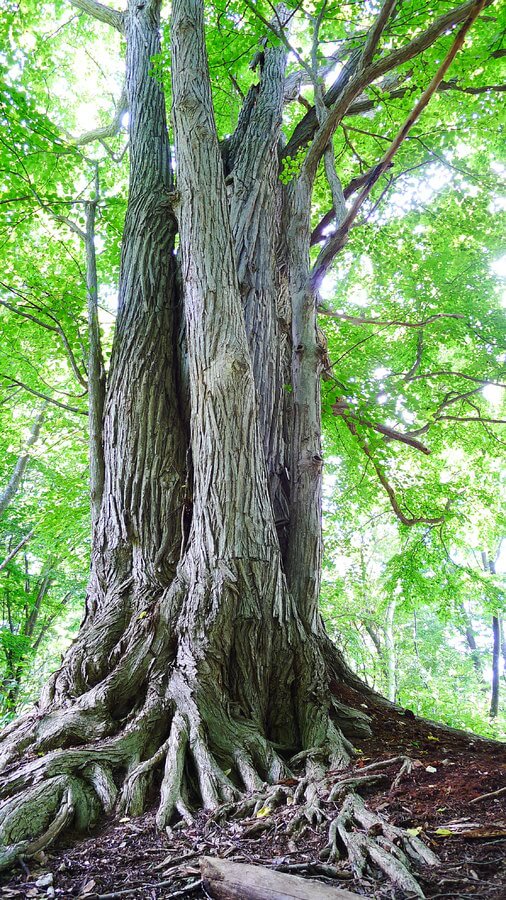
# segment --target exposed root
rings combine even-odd
[[[421,887],[409,870],[410,861],[423,865],[438,865],[439,860],[419,839],[392,825],[382,816],[368,809],[361,798],[356,793],[350,793],[346,798],[340,811],[330,824],[329,833],[329,860],[333,862],[340,858],[343,850],[348,855],[355,875],[359,878],[363,877],[368,867],[377,866],[395,886],[416,897],[424,897]]]
[[[49,779],[30,789],[24,796],[22,802],[16,797],[4,804],[0,812],[0,824],[3,849],[0,852],[0,869],[7,868],[19,857],[29,857],[53,843],[66,827],[75,820],[78,827],[84,828],[95,822],[99,810],[99,806],[92,792],[76,779],[68,779],[61,777]]]
[[[166,752],[164,773],[160,793],[160,802],[156,819],[158,827],[162,828],[168,826],[173,814],[174,810],[178,810],[185,821],[191,820],[191,815],[183,799],[184,764],[188,739],[188,729],[182,716],[177,712],[173,719],[169,738],[166,744]]]

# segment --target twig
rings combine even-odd
[[[483,794],[470,800],[469,803],[472,804],[480,801],[486,799],[493,797],[496,797],[505,793],[506,793],[506,786],[495,791]]]
[[[117,898],[133,894],[139,891],[139,885],[137,887],[109,893],[105,894],[93,894],[89,895],[90,900],[115,900]],[[166,895],[168,900],[185,896],[191,893],[201,887],[202,883],[200,878],[185,887],[173,893]],[[173,880],[166,880],[150,886],[157,890],[163,887],[169,887],[173,884]]]

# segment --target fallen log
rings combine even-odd
[[[298,876],[277,872],[262,866],[238,863],[216,858],[204,857],[200,862],[203,885],[208,894],[217,900],[368,900],[362,896],[321,883],[310,881]]]

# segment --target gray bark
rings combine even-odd
[[[321,486],[323,461],[321,447],[321,416],[320,393],[321,353],[318,341],[316,322],[316,297],[310,288],[309,279],[310,202],[312,185],[307,178],[301,177],[289,185],[286,192],[284,227],[288,257],[289,287],[292,310],[292,392],[291,491],[287,578],[299,613],[316,633],[320,626],[318,607],[322,551],[321,528]]]
[[[317,336],[315,299],[309,288],[309,180],[284,190],[276,179],[285,58],[280,48],[267,48],[260,86],[249,96],[229,153],[227,185],[214,122],[204,39],[202,1],[175,0],[172,11],[172,86],[178,184],[173,193],[163,90],[150,74],[152,57],[159,51],[159,2],[129,0],[128,11],[114,22],[126,34],[128,99],[130,114],[130,188],[122,251],[118,318],[103,415],[104,478],[101,505],[94,532],[91,575],[85,619],[75,643],[45,691],[40,708],[6,731],[0,746],[5,773],[0,811],[7,844],[0,866],[55,839],[71,822],[84,829],[114,806],[132,815],[141,812],[162,764],[158,825],[166,826],[175,812],[189,818],[189,770],[197,774],[199,802],[207,809],[280,778],[292,753],[302,751],[309,780],[349,761],[350,745],[334,722],[328,678],[342,676],[345,667],[324,635],[317,610],[321,548],[320,353]],[[367,728],[364,716],[335,703],[336,717],[352,735]],[[178,213],[180,237],[179,272],[174,257],[175,207]],[[293,427],[287,415],[285,377],[292,387]],[[289,516],[290,536],[286,555],[282,530]],[[40,755],[17,765],[25,748]],[[307,799],[312,810],[318,798],[309,785]],[[291,374],[286,375],[291,344],[294,348]],[[37,839],[31,821],[37,808]],[[185,421],[189,385],[190,422]]]
[[[89,351],[88,352],[88,412],[90,479],[90,491],[92,532],[94,536],[98,522],[102,500],[105,471],[104,452],[102,432],[105,398],[106,380],[98,315],[98,282],[95,245],[95,223],[98,200],[98,172],[97,170],[95,199],[87,202],[85,206],[86,222],[85,237]]]
[[[130,173],[129,200],[123,236],[118,315],[104,407],[102,432],[104,467],[103,497],[94,534],[91,577],[84,624],[64,666],[47,693],[49,701],[70,691],[79,694],[102,679],[123,651],[123,640],[138,616],[148,612],[172,579],[179,559],[184,488],[186,481],[186,450],[177,391],[177,292],[174,241],[177,226],[171,207],[172,178],[164,96],[158,81],[151,76],[152,59],[159,51],[159,7],[153,3],[141,5],[131,1],[123,22],[127,43],[126,82],[130,114]],[[97,371],[101,368],[97,345],[92,336]],[[98,422],[94,437],[99,443]]]
[[[279,177],[279,158],[286,61],[286,48],[265,48],[259,84],[252,87],[231,143],[228,159],[230,218],[238,277],[244,309],[244,316],[255,382],[259,425],[276,525],[283,555],[286,551],[286,536],[289,517],[289,437],[287,433],[289,417],[290,355],[290,309],[287,280],[286,255],[281,241],[283,192]]]
[[[47,404],[44,404],[42,408],[36,415],[33,423],[23,451],[18,458],[15,465],[8,483],[4,490],[0,495],[0,515],[2,515],[10,504],[15,496],[21,484],[25,472],[30,460],[30,450],[37,442],[47,409]]]

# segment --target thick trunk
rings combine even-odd
[[[267,48],[264,53],[259,84],[251,88],[235,133],[231,140],[227,159],[230,218],[238,277],[244,309],[244,317],[256,387],[258,419],[277,531],[283,556],[286,552],[290,496],[289,480],[288,389],[290,378],[290,309],[287,280],[287,265],[285,248],[281,245],[283,192],[279,176],[279,156],[286,61],[286,48]]]
[[[71,650],[45,692],[41,708],[7,731],[1,746],[6,767],[29,747],[39,755],[5,774],[0,812],[8,845],[0,864],[51,841],[72,822],[84,828],[115,805],[132,815],[141,812],[157,777],[159,790],[158,824],[166,826],[175,811],[188,819],[190,801],[209,808],[281,777],[293,753],[302,752],[310,779],[347,762],[352,747],[334,722],[328,679],[342,675],[343,665],[323,632],[317,612],[320,558],[321,469],[319,403],[319,361],[314,298],[308,288],[309,183],[282,189],[276,178],[285,55],[277,48],[267,49],[261,83],[241,124],[243,140],[230,156],[228,191],[214,123],[204,41],[203,4],[197,0],[175,0],[172,12],[172,80],[178,183],[173,193],[162,89],[150,72],[152,58],[159,50],[157,1],[131,2],[120,24],[126,35],[131,151],[130,193],[124,233],[118,318],[103,417],[104,482],[101,506],[94,534],[91,578],[84,623]],[[291,378],[295,425],[288,435],[284,385],[290,339],[295,346]],[[351,734],[367,728],[364,716],[336,705],[339,722],[346,720]],[[179,205],[180,271],[175,271],[173,203]],[[289,548],[283,561],[283,530],[290,514]],[[308,781],[307,796],[311,810],[317,805],[314,783]],[[187,447],[186,381],[189,385],[190,443]],[[185,332],[178,317],[183,291]],[[286,243],[277,233],[286,228]]]
[[[178,398],[176,354],[177,331],[177,292],[174,247],[176,223],[169,204],[172,179],[164,97],[159,83],[150,75],[153,56],[159,51],[158,12],[153,4],[142,6],[132,2],[124,20],[127,43],[127,87],[130,115],[130,190],[123,240],[118,316],[103,416],[104,487],[99,517],[94,531],[91,578],[83,627],[61,671],[55,676],[44,702],[84,693],[119,664],[139,616],[147,615],[173,578],[180,555],[184,487],[186,480],[186,449]],[[118,698],[119,671],[105,703],[122,705],[124,698]],[[145,664],[138,667],[134,680],[139,683],[145,673]]]
[[[309,286],[309,248],[311,184],[302,177],[287,186],[284,224],[289,266],[289,287],[292,311],[292,398],[291,485],[289,537],[287,565],[288,582],[299,613],[312,630],[317,632],[321,627],[318,609],[322,551],[321,528],[322,496],[321,492],[322,472],[320,386],[321,356],[316,327],[316,299]]]

